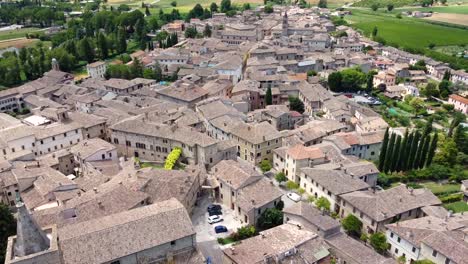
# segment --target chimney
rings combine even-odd
[[[98,193],[98,190],[95,186],[93,189],[96,194]]]
[[[231,254],[234,255],[236,254],[235,250],[236,249],[232,247],[230,248],[231,250]]]

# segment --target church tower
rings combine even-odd
[[[18,211],[17,224],[17,233],[16,242],[14,245],[14,255],[19,257],[23,257],[43,251],[47,250],[50,246],[50,242],[49,240],[43,231],[38,225],[28,211],[28,210],[22,201],[21,201],[18,196],[17,200],[16,205]]]

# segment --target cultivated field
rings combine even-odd
[[[428,12],[430,11],[440,13],[445,13],[464,14],[468,14],[468,5],[464,4],[464,5],[443,6],[427,7],[409,7],[397,8],[392,11],[392,13],[398,13],[404,11],[419,11]]]
[[[419,48],[426,47],[431,43],[440,46],[459,45],[468,44],[468,30],[431,24],[426,22],[425,20],[405,17],[401,19],[396,18],[393,14],[385,14],[381,12],[376,12],[352,9],[353,15],[344,17],[347,21],[353,24],[353,26],[363,31],[365,35],[369,36],[375,25],[378,29],[378,36],[382,37],[389,43],[397,44],[402,47],[406,47]]]
[[[21,38],[25,37],[26,34],[29,33],[40,31],[40,29],[36,28],[20,28],[22,29],[17,29],[5,31],[0,31],[0,40],[5,40]]]
[[[13,39],[0,41],[0,49],[11,47],[21,48],[26,46],[30,46],[36,42],[40,40],[36,39],[32,39],[21,38],[17,39]]]
[[[430,17],[424,19],[430,20],[439,21],[448,23],[457,24],[468,26],[468,14],[458,14],[440,13],[435,13]]]

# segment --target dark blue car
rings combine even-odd
[[[219,226],[215,226],[215,233],[221,233],[226,232],[228,231],[226,226],[218,225]]]

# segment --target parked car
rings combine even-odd
[[[295,193],[291,192],[287,194],[287,197],[292,200],[296,202],[299,202],[301,200],[301,196]]]
[[[219,226],[215,226],[214,231],[215,229],[215,233],[221,233],[226,232],[228,231],[227,227],[222,225],[217,225]]]
[[[222,208],[221,205],[216,204],[212,204],[208,206],[207,209],[208,213],[210,211],[221,211]]]
[[[208,219],[208,223],[211,224],[223,221],[223,217],[220,215],[212,215],[214,216],[209,216]]]
[[[221,210],[211,210],[213,211],[208,211],[209,216],[220,215],[222,215],[223,214]]]

